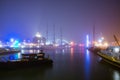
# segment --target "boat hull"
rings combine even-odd
[[[22,60],[18,61],[4,62],[0,62],[0,68],[3,69],[4,68],[5,69],[9,69],[22,68],[34,67],[45,66],[51,66],[53,63],[54,62],[50,59],[46,59],[42,60],[38,60],[26,61],[20,61]]]
[[[97,53],[98,55],[99,56],[106,62],[110,64],[119,68],[120,68],[120,61],[115,60],[114,58],[102,53],[99,52]]]
[[[101,48],[99,48],[89,47],[88,50],[93,53],[97,53],[97,52],[101,51]]]

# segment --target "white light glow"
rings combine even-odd
[[[37,37],[41,37],[40,33],[38,31],[35,36]]]
[[[11,37],[10,42],[14,42],[14,39],[12,38]]]
[[[25,46],[23,45],[21,45],[21,48],[25,48]]]
[[[86,35],[86,47],[89,47],[89,35]]]
[[[46,45],[49,45],[50,43],[50,41],[48,41],[47,40]]]
[[[104,37],[101,37],[102,40],[104,40]]]
[[[0,48],[4,47],[2,46],[4,45],[0,44]]]
[[[102,41],[102,39],[99,39],[98,42],[101,43]]]
[[[115,47],[117,48],[114,48],[114,50],[117,54],[119,52],[119,48]]]
[[[120,74],[116,71],[115,70],[113,76],[114,80],[120,80]]]

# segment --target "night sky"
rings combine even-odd
[[[62,26],[63,38],[69,41],[82,42],[84,41],[86,33],[92,35],[93,26],[95,25],[96,31],[96,37],[100,36],[102,34],[108,41],[112,41],[114,40],[113,35],[114,34],[120,37],[120,0],[0,0],[0,39],[6,39],[12,37],[14,37],[22,39],[28,39],[32,38],[35,34],[36,32],[40,32],[42,35],[46,37],[47,24],[48,26],[48,39],[53,39],[53,25],[55,25],[55,28],[56,38],[60,38],[60,29]]]

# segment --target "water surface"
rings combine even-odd
[[[54,61],[53,66],[43,67],[32,67],[23,69],[1,70],[0,73],[0,80],[120,80],[120,74],[119,69],[108,64],[102,61],[101,63],[99,56],[93,53],[91,53],[84,48],[79,47],[77,48],[72,48],[60,50],[47,50],[43,51],[48,55],[48,53],[53,60]],[[21,53],[17,53],[15,54],[5,55],[5,58],[8,59],[17,59],[21,58]]]

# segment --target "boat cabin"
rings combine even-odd
[[[34,54],[22,54],[22,60],[26,60],[24,61],[29,60],[44,60],[45,56],[44,58],[45,54],[43,53],[36,53],[38,54],[32,53]]]

